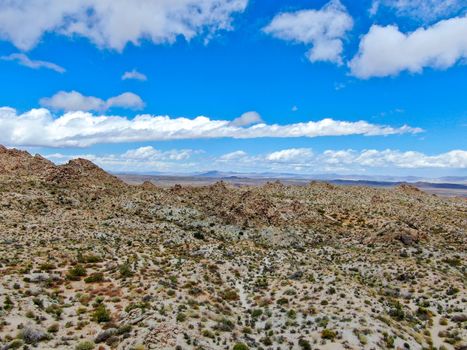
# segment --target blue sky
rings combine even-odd
[[[169,1],[127,1],[89,0],[64,4],[57,0],[23,1],[23,6],[0,0],[0,87],[0,143],[41,153],[58,163],[75,156],[86,156],[108,170],[144,172],[193,172],[209,170],[260,171],[311,173],[409,174],[430,176],[467,175],[466,131],[467,127],[467,2],[450,0],[408,1],[400,0],[336,1],[183,0],[176,6]],[[136,10],[136,2],[143,11]]]

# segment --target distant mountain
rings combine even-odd
[[[385,182],[385,183],[392,182],[397,184],[404,183],[450,183],[467,185],[467,176],[452,176],[436,178],[430,178],[413,176],[367,175],[345,175],[332,173],[324,174],[305,174],[283,173],[264,172],[260,173],[223,172],[222,171],[214,170],[196,174],[177,174],[177,176],[189,176],[197,178],[226,179],[238,179],[242,178],[247,179],[272,179],[303,180],[341,181],[343,182],[347,181],[374,182],[372,183]]]
[[[233,176],[231,175],[235,173],[227,172],[213,171],[209,171],[207,172],[206,172],[194,175],[195,177],[199,177],[216,178],[228,177]]]

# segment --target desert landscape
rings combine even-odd
[[[467,350],[467,0],[0,0],[0,350]]]
[[[149,182],[131,186],[88,161],[80,158],[58,166],[40,156],[0,147],[0,349],[134,349],[265,349],[467,349],[466,278],[466,251],[467,201],[460,197],[443,197],[426,193],[412,186],[402,185],[392,189],[334,185],[323,182],[313,182],[299,186],[271,182],[258,186],[235,186],[221,182],[205,186],[182,186],[160,187]]]

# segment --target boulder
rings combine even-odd
[[[31,344],[35,344],[43,340],[48,339],[48,335],[47,334],[44,330],[30,326],[25,326],[22,331],[21,334],[22,338],[26,343]]]
[[[99,343],[107,341],[108,339],[117,333],[117,329],[115,328],[110,328],[108,329],[107,329],[98,334],[95,339],[95,343]]]

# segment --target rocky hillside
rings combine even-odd
[[[18,177],[33,176],[42,177],[55,169],[55,165],[53,163],[39,155],[32,156],[28,152],[15,149],[8,149],[0,144],[0,176],[7,176]]]
[[[352,186],[345,187],[316,182],[303,186],[286,186],[278,182],[258,187],[233,187],[221,182],[211,186],[161,188],[149,183],[137,186],[126,185],[88,161],[79,159],[58,167],[44,158],[19,151],[0,148],[0,349],[196,349],[281,349],[465,349],[467,336],[466,250],[467,200],[459,198],[444,198],[430,195],[409,186],[387,189]]]
[[[24,181],[26,178],[32,180],[36,179],[48,183],[53,183],[58,185],[77,186],[83,186],[84,189],[91,187],[101,187],[110,189],[116,187],[120,188],[125,186],[123,182],[114,176],[112,176],[90,161],[85,159],[74,159],[63,165],[56,165],[50,161],[39,155],[33,156],[27,152],[15,149],[8,149],[0,144],[0,176],[9,177],[14,179],[20,178]]]

